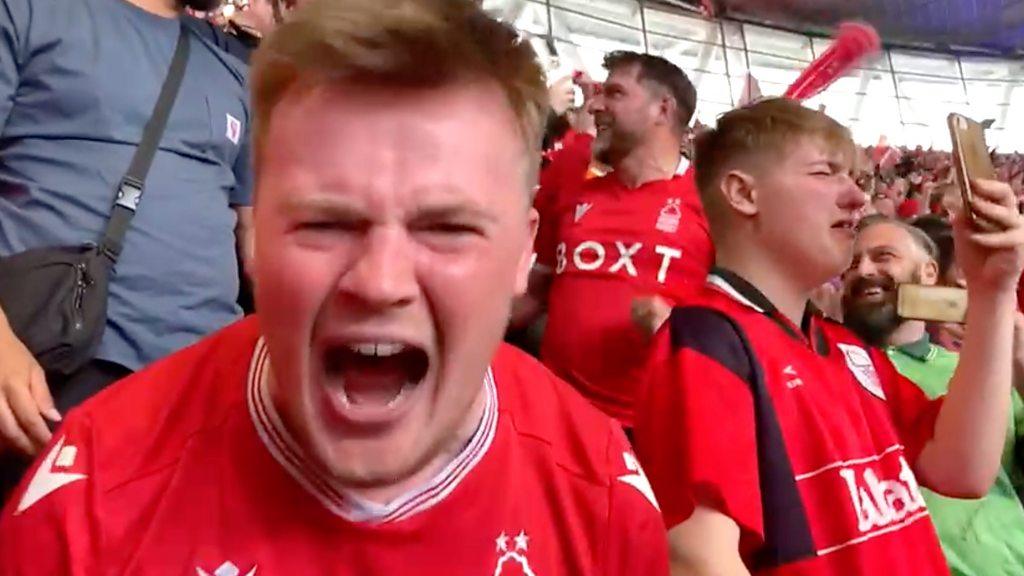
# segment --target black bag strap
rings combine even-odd
[[[100,244],[101,251],[109,257],[112,262],[116,262],[123,248],[123,240],[143,194],[145,181],[161,139],[184,77],[190,50],[189,32],[182,22],[173,57],[152,114],[144,129],[142,137],[128,169],[118,186],[116,198]]]

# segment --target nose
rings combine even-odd
[[[866,206],[867,200],[864,193],[851,176],[845,176],[843,188],[839,196],[839,204],[840,208],[853,212],[859,212]]]
[[[418,294],[418,285],[416,280],[414,254],[403,230],[383,229],[370,230],[366,235],[353,264],[345,271],[339,280],[338,292],[372,309],[384,309],[404,306],[412,302]]]
[[[585,109],[588,113],[593,114],[606,111],[606,108],[603,94],[601,91],[597,91],[586,103]]]
[[[858,277],[876,277],[879,273],[879,269],[873,259],[867,255],[863,255],[858,261],[855,269]]]

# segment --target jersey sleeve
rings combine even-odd
[[[92,459],[90,453],[90,429],[84,422],[76,420],[73,413],[66,420],[7,502],[0,521],[0,576],[64,575],[69,576],[100,574],[98,540],[93,528],[99,520],[91,509],[94,502]]]
[[[595,138],[589,134],[570,132],[562,141],[564,146],[550,156],[550,162],[540,174],[540,184],[542,188],[553,189],[559,189],[577,185],[585,180],[591,159],[592,144]]]
[[[556,248],[558,240],[559,213],[558,209],[559,201],[558,197],[559,189],[542,186],[538,191],[534,201],[534,207],[537,211],[539,216],[538,230],[534,243],[534,250],[537,255],[537,263],[548,268],[554,269],[556,264]]]
[[[939,397],[933,400],[928,398],[918,386],[898,372],[888,357],[878,349],[872,349],[871,353],[873,362],[876,367],[889,408],[909,462],[914,463],[927,443],[932,439],[936,422],[944,397]]]
[[[566,146],[552,155],[550,164],[542,171],[539,181],[539,188],[535,198],[534,207],[538,211],[540,219],[535,248],[538,264],[554,269],[556,258],[555,252],[558,239],[558,228],[563,204],[570,191],[577,189],[586,179],[591,157],[591,146],[594,138],[586,134],[574,134],[565,139]]]
[[[667,539],[666,532],[650,482],[618,425],[613,423],[608,455],[609,464],[613,474],[610,484],[610,499],[609,530],[603,552],[605,556],[606,576],[631,576],[635,574],[662,576],[669,574]]]
[[[746,349],[732,325],[725,317],[709,309],[688,307],[674,309],[667,327],[659,332],[647,382],[639,396],[635,432],[637,453],[648,474],[667,526],[671,528],[689,518],[697,505],[710,507],[731,518],[741,529],[740,552],[746,554],[763,544],[764,534],[753,396],[741,367],[749,365]]]

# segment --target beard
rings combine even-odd
[[[844,324],[873,348],[887,345],[889,337],[902,323],[902,319],[898,316],[897,309],[898,285],[905,283],[921,283],[921,274],[916,270],[911,273],[909,278],[898,282],[891,276],[885,275],[874,278],[860,277],[845,291],[842,299]],[[877,287],[883,290],[883,299],[871,301],[858,300],[858,295],[867,289]]]
[[[201,12],[208,12],[220,7],[224,0],[179,0],[179,5],[186,8]]]
[[[612,167],[620,160],[628,155],[632,150],[638,146],[642,138],[637,134],[618,126],[613,122],[607,122],[606,128],[598,132],[593,144],[593,153],[596,160],[604,165]]]

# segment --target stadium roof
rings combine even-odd
[[[827,31],[843,20],[862,19],[873,24],[887,43],[958,52],[987,51],[1009,56],[1024,57],[1024,0],[649,0],[650,4],[669,4],[688,7],[711,6],[718,16],[727,16],[806,32]]]

